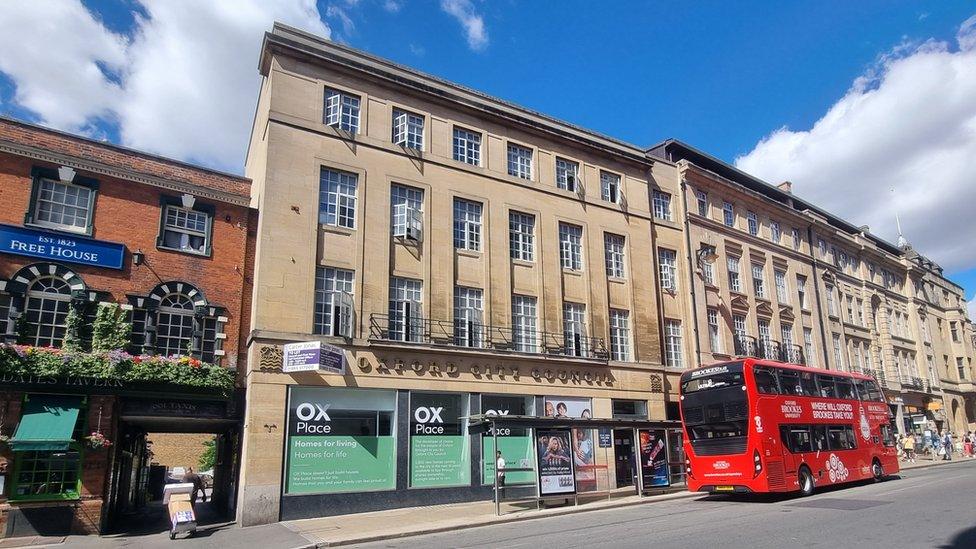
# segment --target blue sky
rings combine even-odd
[[[961,157],[976,156],[976,138],[930,150],[934,128],[898,125],[897,121],[959,120],[961,136],[976,119],[976,97],[967,101],[976,72],[976,32],[962,32],[976,11],[973,1],[669,2],[566,2],[499,0],[246,0],[216,3],[185,0],[64,0],[51,4],[14,0],[0,6],[0,112],[21,118],[240,173],[258,82],[256,66],[261,34],[276,18],[410,66],[642,146],[675,136],[768,180],[792,179],[797,193],[894,241],[894,210],[902,215],[907,237],[925,254],[932,254],[972,295],[976,287],[976,251],[968,251],[976,230],[968,227],[958,191],[972,186],[975,173],[946,160],[946,151],[962,148]],[[59,29],[59,40],[39,49],[29,33],[15,41],[16,34],[43,23]],[[905,80],[926,82],[949,91],[913,98]],[[892,157],[869,147],[888,135],[919,135],[918,140],[885,144]],[[918,198],[913,191],[945,180],[952,181]],[[927,106],[951,105],[940,112],[919,111],[918,100]],[[931,158],[940,158],[941,172],[932,172]],[[944,236],[964,232],[951,243]],[[904,150],[918,156],[906,162]]]

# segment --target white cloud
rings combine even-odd
[[[0,11],[0,70],[17,84],[13,99],[17,104],[42,115],[46,124],[74,131],[83,131],[92,119],[110,116],[111,109],[121,96],[120,86],[107,78],[99,65],[113,72],[118,71],[125,63],[126,38],[107,31],[80,3],[52,0],[19,0],[5,3]]]
[[[976,91],[976,15],[961,25],[955,45],[932,40],[910,46],[903,44],[879,58],[878,64],[853,82],[849,91],[808,130],[796,131],[781,127],[758,143],[750,153],[736,159],[737,167],[773,183],[789,180],[794,182],[794,193],[858,225],[867,224],[877,234],[892,241],[896,240],[895,211],[901,216],[903,231],[915,248],[952,271],[976,267],[976,225],[971,220],[972,204],[976,202]]]
[[[178,158],[191,160],[233,171],[241,171],[260,81],[257,64],[263,34],[277,20],[327,37],[331,34],[313,0],[238,0],[234,2],[200,2],[193,0],[139,0],[147,16],[137,16],[134,32],[128,40],[108,30],[77,0],[44,1],[28,0],[4,4],[0,16],[0,68],[16,85],[15,101],[38,115],[45,124],[71,131],[83,130],[99,117],[117,121],[122,144]],[[109,78],[96,66],[100,61],[120,78]]]
[[[487,47],[489,39],[482,15],[477,12],[471,0],[441,0],[441,9],[455,18],[461,25],[465,32],[467,42],[470,48],[477,51],[482,50]]]
[[[973,300],[967,302],[967,306],[968,318],[972,320],[976,318],[976,295]]]
[[[402,7],[402,3],[397,0],[386,0],[383,5],[383,8],[387,11],[391,13],[395,13],[399,12]]]

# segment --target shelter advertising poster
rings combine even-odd
[[[471,475],[469,446],[461,418],[467,415],[466,404],[466,395],[447,393],[410,393],[410,487],[433,487],[469,485]]]
[[[526,428],[500,427],[497,434],[498,447],[506,463],[506,468],[532,469],[533,465],[533,453],[532,440]],[[493,395],[481,395],[482,414],[489,416],[531,415],[533,397]],[[495,467],[495,434],[490,429],[483,434],[482,444],[483,452],[482,460],[483,464],[482,481],[484,485],[494,483]],[[535,483],[535,473],[530,471],[512,471],[505,474],[505,481],[507,485]]]
[[[590,429],[583,429],[573,428],[571,434],[572,454],[577,485],[577,489],[582,492],[596,489],[595,454],[594,430]],[[591,400],[587,398],[557,397],[545,397],[545,416],[553,417],[592,418]]]
[[[573,462],[570,445],[570,433],[568,429],[541,429],[536,431],[540,495],[545,496],[550,495],[571,494],[576,492]]]
[[[638,431],[639,440],[640,469],[642,477],[642,484],[644,488],[657,487],[665,487],[670,486],[668,460],[668,454],[666,448],[666,432],[662,430],[654,430],[642,429]]]

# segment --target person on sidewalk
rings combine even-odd
[[[497,481],[499,493],[499,499],[503,499],[504,495],[505,481],[505,472],[506,462],[500,450],[496,452],[496,467]]]
[[[938,433],[935,433],[933,437],[933,445],[932,460],[934,461],[938,459],[944,455],[943,453],[942,438]]]
[[[905,460],[911,463],[915,463],[915,438],[913,433],[909,433],[903,440],[903,447],[905,455]]]
[[[207,499],[204,485],[202,477],[193,471],[192,466],[186,470],[183,480],[186,483],[192,483],[193,487],[191,498],[191,504],[195,506],[198,495],[202,495],[202,503],[206,503],[206,499]]]
[[[942,443],[945,452],[942,460],[951,461],[952,457],[953,449],[953,440],[950,431],[944,431],[944,437]]]
[[[963,437],[963,457],[972,457],[973,450],[972,439],[972,432],[968,431]]]

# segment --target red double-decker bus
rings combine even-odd
[[[680,407],[684,433],[688,490],[718,493],[779,492],[799,491],[805,495],[812,493],[815,487],[882,477],[898,472],[899,468],[891,413],[877,382],[869,376],[825,370],[748,358],[742,360],[705,366],[682,373],[680,385]]]

